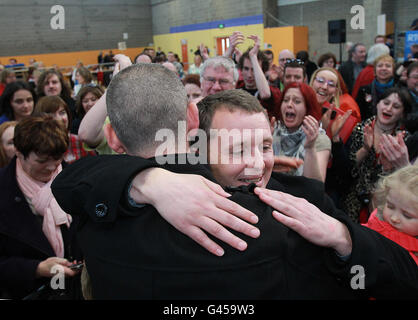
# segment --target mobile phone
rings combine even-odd
[[[334,110],[332,110],[330,119],[332,120],[335,119],[336,115],[337,112]],[[324,107],[322,109],[322,114],[323,114],[328,111],[328,108]]]
[[[72,270],[81,270],[83,268],[84,264],[85,263],[76,263],[78,264],[74,264],[68,267]]]

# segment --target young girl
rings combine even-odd
[[[418,266],[418,164],[413,165],[409,165],[398,170],[382,179],[375,192],[375,197],[377,208],[371,215],[366,226],[378,232],[408,250]]]

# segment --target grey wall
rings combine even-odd
[[[117,47],[117,43],[123,40],[122,34],[126,31],[130,37],[126,41],[128,47],[149,46],[153,41],[152,35],[167,34],[171,27],[211,21],[264,14],[265,27],[292,25],[309,27],[309,51],[314,60],[322,53],[330,51],[339,56],[339,44],[328,44],[327,20],[347,19],[347,41],[356,42],[362,41],[368,46],[373,42],[376,14],[387,13],[387,21],[395,21],[398,30],[405,30],[418,15],[417,0],[323,0],[285,6],[278,6],[279,0],[1,0],[0,5],[0,56],[106,49]],[[350,12],[351,7],[358,4],[366,5],[366,30],[353,30],[349,27],[352,16]],[[53,16],[49,10],[56,3],[65,7],[65,30],[51,30],[50,21]],[[347,59],[345,53],[342,59]]]
[[[149,0],[12,0],[2,0],[0,4],[0,56],[29,54],[92,50],[116,48],[118,42],[123,41],[123,32],[128,33],[127,46],[132,47],[148,46],[152,41],[152,23],[151,8]],[[51,18],[55,15],[50,13],[51,7],[57,4],[62,5],[65,10],[65,30],[52,30],[50,24]]]
[[[155,35],[169,33],[171,27],[180,26],[198,23],[256,15],[263,14],[263,0],[150,0],[152,8],[153,24],[153,31]]]
[[[327,52],[333,52],[339,59],[339,44],[328,44],[328,20],[333,20],[346,19],[346,42],[362,42],[368,47],[373,44],[375,35],[377,35],[377,16],[381,14],[386,14],[386,21],[394,21],[398,30],[407,30],[414,19],[418,17],[418,0],[346,0],[342,1],[338,0],[322,0],[312,2],[283,6],[278,6],[278,18],[281,22],[280,26],[288,25],[305,26],[309,26],[309,52],[312,60],[316,61],[321,54]],[[362,5],[365,9],[365,30],[352,30],[349,23],[354,15],[350,13],[350,8],[355,5]],[[345,51],[345,45],[343,45],[343,60],[347,60],[347,55]],[[401,40],[399,45],[403,45]]]

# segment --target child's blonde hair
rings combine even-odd
[[[374,198],[375,204],[378,210],[378,214],[382,214],[384,207],[386,203],[386,199],[388,194],[391,189],[403,190],[407,190],[407,196],[413,198],[411,197],[416,197],[417,201],[416,206],[418,211],[418,163],[412,165],[408,165],[402,168],[397,170],[391,174],[385,177],[381,178],[378,184],[374,193]]]

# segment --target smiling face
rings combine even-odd
[[[415,237],[418,236],[418,210],[417,206],[418,200],[416,195],[414,195],[403,187],[399,189],[391,188],[388,193],[386,203],[383,209],[383,220],[390,224],[396,229],[407,234]]]
[[[324,70],[319,72],[318,72],[313,82],[312,87],[316,94],[317,100],[320,105],[327,101],[330,102],[335,95],[337,91],[337,87],[338,77],[332,72],[328,70]]]
[[[34,105],[33,97],[31,92],[27,90],[23,89],[22,89],[15,92],[10,102],[11,107],[12,107],[15,120],[19,121],[20,120],[31,115],[33,111]]]
[[[387,83],[393,76],[394,71],[392,62],[390,60],[386,59],[381,59],[376,65],[375,69],[376,79],[381,83]]]
[[[85,94],[81,101],[83,109],[84,109],[85,113],[87,113],[95,104],[99,98],[94,94],[91,92],[89,92]]]
[[[286,92],[282,102],[280,110],[281,110],[281,114],[283,122],[287,129],[292,132],[298,129],[302,123],[306,115],[307,107],[306,109],[305,101],[300,89],[296,88],[289,88]]]
[[[402,103],[399,97],[395,92],[384,99],[380,100],[377,106],[377,120],[382,126],[389,127],[395,127],[400,120],[403,116],[404,108]]]
[[[269,123],[265,114],[261,112],[252,114],[241,110],[237,110],[232,112],[225,108],[221,108],[215,112],[211,126],[211,135],[209,145],[210,163],[213,174],[217,181],[223,186],[233,186],[248,185],[253,182],[259,187],[265,187],[270,179],[274,162],[272,143],[272,137]]]

